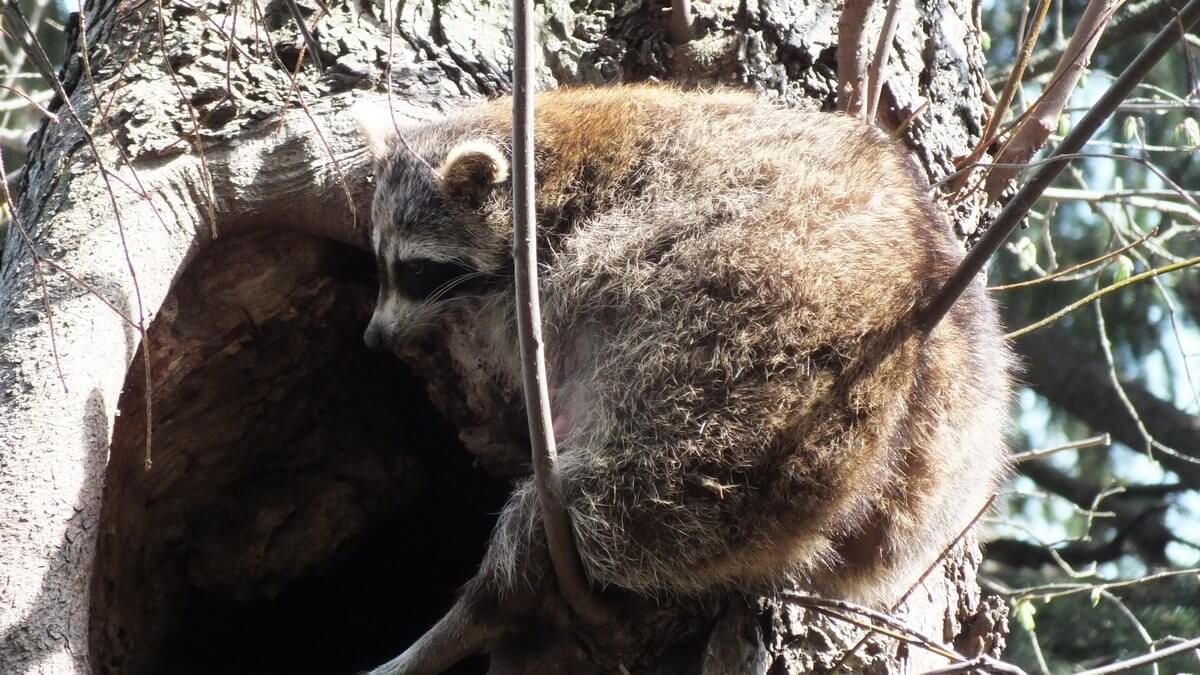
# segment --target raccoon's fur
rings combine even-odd
[[[947,279],[961,257],[960,248],[903,148],[880,132],[844,115],[789,111],[741,92],[691,93],[645,86],[554,91],[536,98],[537,196],[542,308],[565,501],[590,582],[648,595],[699,594],[712,590],[760,588],[793,579],[819,592],[889,605],[968,523],[992,493],[1006,467],[1003,430],[1010,393],[1010,361],[994,307],[975,283],[931,334],[916,327],[913,315]],[[520,381],[511,264],[510,99],[498,99],[439,122],[402,130],[411,152],[398,141],[388,114],[359,116],[378,163],[372,234],[380,265],[380,296],[365,339],[394,349],[452,323],[474,327],[481,362],[510,382]],[[528,481],[518,486],[501,516],[482,566],[451,623],[470,613],[474,595],[497,605],[552,578],[534,489]],[[432,672],[441,666],[415,665],[421,644],[378,672]]]

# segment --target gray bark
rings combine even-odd
[[[444,509],[479,507],[488,480],[466,468],[444,469],[460,449],[446,447],[418,386],[400,366],[367,355],[357,339],[373,295],[364,243],[369,186],[367,157],[344,110],[358,98],[389,96],[401,119],[420,119],[508,89],[508,6],[449,0],[402,3],[391,40],[379,6],[363,3],[300,4],[319,45],[323,73],[306,62],[292,91],[290,75],[304,43],[284,4],[212,1],[165,5],[160,43],[157,4],[98,0],[86,8],[86,38],[73,44],[62,77],[78,119],[57,101],[61,122],[43,127],[32,141],[0,277],[0,673],[190,672],[184,643],[196,633],[196,597],[223,599],[248,612],[352,554],[382,524],[420,503]],[[553,1],[539,7],[543,86],[659,79],[694,84],[751,86],[794,105],[830,108],[834,96],[836,3],[811,0],[697,3],[693,42],[671,47],[658,4]],[[612,641],[663,672],[820,672],[861,635],[860,629],[777,598],[728,597],[699,608],[667,603],[633,619]],[[943,177],[979,135],[985,79],[969,2],[922,2],[903,11],[878,123],[892,129],[929,101],[904,135],[933,180]],[[467,451],[496,477],[525,471],[523,425],[513,398],[488,394],[466,366],[435,355],[411,366],[429,380],[429,398],[454,425]],[[970,652],[998,649],[1001,610],[980,601],[974,575],[978,554],[970,538],[947,556],[901,612],[913,628]],[[302,646],[263,665],[245,662],[219,670],[348,670],[382,660],[412,637],[399,633],[332,664],[305,662]],[[945,660],[878,637],[848,662],[855,672],[916,672]],[[405,539],[398,563],[433,571],[460,530],[440,511],[417,516],[446,522],[440,539]],[[140,325],[148,330],[153,468],[144,470],[147,392]],[[953,207],[961,232],[971,234],[980,219],[976,204]],[[329,622],[376,620],[335,602]],[[419,596],[426,582],[413,571],[399,580]],[[235,659],[230,646],[215,642],[204,649]],[[22,233],[49,262],[38,264]],[[392,612],[423,617],[403,603]]]

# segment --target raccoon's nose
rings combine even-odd
[[[363,338],[364,342],[368,348],[376,350],[383,348],[383,336],[382,332],[375,321],[371,321],[364,333]]]

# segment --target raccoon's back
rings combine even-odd
[[[572,372],[574,417],[563,451],[601,453],[596,465],[611,476],[639,475],[632,500],[674,505],[665,521],[659,508],[639,513],[640,545],[669,557],[686,550],[696,565],[749,551],[750,560],[724,561],[720,567],[731,576],[778,573],[780,561],[768,565],[761,550],[792,539],[807,552],[793,557],[812,575],[836,558],[851,562],[833,569],[863,587],[903,577],[901,560],[922,561],[962,529],[962,513],[982,504],[982,491],[967,492],[965,481],[992,485],[1004,467],[1000,426],[1009,397],[1008,360],[994,309],[977,287],[932,336],[915,329],[911,317],[954,269],[961,255],[948,226],[931,205],[893,142],[845,117],[792,113],[749,102],[709,116],[679,111],[673,136],[650,148],[638,171],[635,195],[583,218],[554,254],[546,281],[547,319],[556,331],[562,373]],[[876,538],[868,560],[851,561],[855,536],[869,529]],[[649,570],[644,583],[684,572]],[[628,545],[626,534],[608,545]]]

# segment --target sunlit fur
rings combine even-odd
[[[902,145],[846,115],[789,111],[741,92],[686,93],[662,86],[550,91],[537,97],[536,130],[543,311],[566,504],[591,582],[655,596],[764,588],[785,581],[872,603],[890,604],[976,515],[1005,471],[1004,425],[1010,398],[1010,360],[994,307],[976,282],[931,335],[914,328],[911,314],[947,279],[962,253]],[[433,173],[461,143],[488,144],[508,157],[511,101],[501,98],[438,122],[404,130],[421,163],[394,141],[381,156],[374,213],[377,253],[385,258],[418,255],[465,260],[483,273],[505,271],[511,248],[510,186],[489,190],[478,209],[467,208]],[[469,321],[495,356],[488,361],[514,382],[518,366],[510,279],[482,296],[434,308],[382,295],[373,322],[396,348],[419,331]],[[520,484],[501,516],[482,567],[467,592],[499,598],[540,586],[549,571],[533,487]]]

